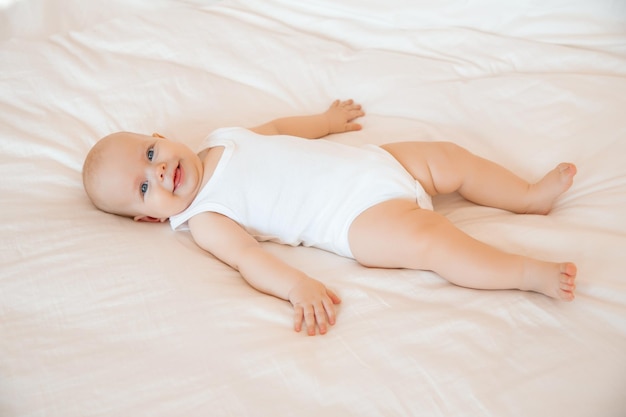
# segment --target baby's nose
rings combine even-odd
[[[161,163],[156,166],[156,174],[157,178],[159,181],[163,181],[165,179],[166,165],[165,163]]]

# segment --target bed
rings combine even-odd
[[[453,416],[618,417],[626,415],[626,23],[626,3],[612,0],[430,1],[390,0],[147,1],[5,0],[0,2],[0,219],[0,415],[8,417],[79,416]],[[467,233],[503,249],[544,259],[576,261],[579,271],[576,301],[565,304],[534,293],[471,290],[453,286],[429,271],[371,269],[319,249],[264,243],[266,249],[325,283],[342,297],[337,324],[324,336],[310,337],[292,330],[292,308],[287,302],[257,293],[234,271],[196,247],[187,232],[173,232],[167,224],[140,224],[95,210],[82,190],[81,171],[84,155],[99,138],[114,131],[157,132],[195,148],[210,131],[223,126],[254,126],[274,118],[323,111],[335,98],[352,98],[364,106],[363,130],[328,138],[351,145],[409,140],[451,140],[534,181],[562,160],[577,163],[577,180],[548,216],[520,215],[473,205],[454,195],[434,198],[434,207]]]

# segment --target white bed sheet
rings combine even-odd
[[[0,2],[0,219],[0,416],[412,416],[626,416],[626,3],[617,1],[411,1],[407,0],[221,1],[132,1],[25,0]],[[365,105],[364,130],[331,138],[349,144],[410,140],[452,140],[533,180],[564,159],[578,164],[576,182],[549,216],[520,216],[463,202],[457,195],[434,199],[436,208],[470,234],[505,249],[542,258],[572,260],[579,265],[577,301],[567,304],[522,291],[487,292],[457,288],[430,272],[363,268],[350,260],[316,249],[265,244],[267,249],[323,281],[343,297],[338,322],[326,336],[313,338],[292,332],[290,304],[255,292],[234,272],[197,248],[186,233],[173,233],[167,225],[140,224],[96,211],[83,194],[80,172],[84,156],[98,138],[115,130],[155,131],[194,146],[213,128],[230,125],[250,126],[281,116],[321,111],[335,98],[351,97]]]

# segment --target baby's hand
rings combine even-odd
[[[289,300],[294,307],[294,328],[297,333],[302,329],[303,320],[306,323],[308,335],[312,336],[316,334],[316,323],[320,334],[325,334],[328,329],[328,324],[333,325],[335,324],[336,317],[334,305],[340,303],[341,299],[329,289],[325,287],[322,283],[314,279],[307,277],[298,282],[291,290],[289,294]]]
[[[328,119],[329,134],[336,133],[340,133],[350,131],[360,130],[363,127],[357,123],[352,123],[353,120],[366,114],[361,109],[361,105],[354,103],[352,99],[344,101],[336,100],[331,104],[330,108],[325,112]]]

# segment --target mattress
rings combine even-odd
[[[626,414],[626,3],[612,0],[481,1],[269,0],[162,0],[152,1],[4,0],[0,4],[0,411],[1,417],[78,416],[519,416],[620,417]],[[455,142],[534,182],[562,160],[578,165],[576,181],[548,216],[520,215],[470,204],[456,194],[434,198],[435,208],[468,234],[505,250],[543,259],[576,261],[578,268],[577,300],[569,304],[522,291],[481,291],[455,287],[432,272],[365,268],[354,261],[318,249],[263,243],[265,249],[319,280],[341,296],[337,322],[326,335],[311,337],[293,331],[291,304],[255,291],[233,270],[196,246],[187,232],[173,232],[168,224],[145,224],[97,211],[82,191],[81,170],[86,153],[99,138],[114,131],[157,132],[195,148],[210,131],[223,126],[255,126],[275,118],[323,111],[335,98],[352,98],[364,106],[363,130],[328,137],[351,146],[410,140]]]

